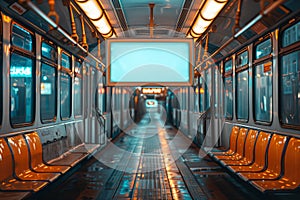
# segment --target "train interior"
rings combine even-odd
[[[299,199],[300,194],[300,0],[55,0],[0,0],[0,100],[0,199],[184,199]]]

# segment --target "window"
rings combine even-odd
[[[200,86],[199,90],[200,98],[199,96],[200,100],[199,111],[202,112],[204,112],[205,111],[204,106],[204,98],[205,88],[206,86],[202,76],[200,76]]]
[[[300,127],[300,58],[300,50],[293,52],[286,55],[282,56],[281,60],[280,71],[280,94],[279,96],[280,100],[280,121],[284,124],[296,126]]]
[[[16,24],[13,24],[12,31],[12,33],[11,42],[14,47],[17,47],[24,50],[31,52],[33,49],[32,41],[33,42],[32,34],[20,26]]]
[[[224,110],[225,118],[230,120],[233,119],[233,85],[232,70],[233,66],[232,61],[232,59],[227,60],[224,65],[225,70],[224,83],[225,92],[224,93],[225,97],[224,100],[225,105]]]
[[[64,53],[62,53],[61,63],[62,69],[60,75],[60,103],[61,119],[65,120],[70,118],[71,116],[71,83],[72,79],[71,74],[71,64],[70,60],[71,60],[70,56],[69,56]]]
[[[205,92],[204,90],[205,94],[205,110],[208,110],[209,109],[211,105],[211,101],[210,100],[211,94],[210,94],[212,82],[211,79],[212,72],[210,71],[212,71],[211,68],[208,68],[205,72]]]
[[[249,117],[248,98],[248,87],[249,89],[248,82],[248,55],[248,51],[245,51],[237,55],[236,64],[236,71],[237,75],[236,80],[236,109],[237,119],[247,121]]]
[[[244,51],[244,52],[238,55],[237,54],[236,64],[236,68],[238,68],[242,67],[246,65],[248,65],[249,60],[248,57],[249,57],[248,55],[248,51]]]
[[[254,67],[254,117],[256,121],[270,123],[272,120],[272,67],[272,63],[271,61],[267,61]]]
[[[232,60],[231,59],[226,62],[225,63],[225,73],[232,71]]]
[[[233,119],[233,92],[232,77],[230,76],[231,77],[227,77],[224,79],[225,95],[225,99],[224,97],[225,103],[225,118],[228,119]]]
[[[41,111],[41,116],[42,122],[52,121],[55,120],[56,116],[56,68],[47,64],[43,63],[42,62],[41,71],[41,81],[40,79],[41,85],[41,105],[40,103]]]
[[[258,59],[262,58],[271,54],[272,53],[272,49],[271,38],[269,38],[267,39],[256,46],[255,54],[255,58]]]
[[[56,66],[57,59],[56,61],[57,56],[56,49],[52,46],[46,43],[47,42],[42,42],[42,59],[41,70],[40,85],[41,89],[40,98],[41,100],[40,105],[41,119],[43,123],[52,122],[56,120],[57,101],[57,94],[56,90],[57,86],[57,70]],[[51,59],[49,60],[46,59]]]
[[[282,46],[285,47],[286,47],[299,41],[300,41],[300,22],[299,22],[294,25],[286,29],[283,33],[282,42]]]
[[[238,73],[237,76],[236,94],[237,102],[237,119],[242,120],[248,120],[248,80],[248,70],[244,70],[244,71]]]
[[[74,92],[74,112],[75,116],[81,116],[82,114],[82,74],[82,63],[81,63],[77,61],[75,63],[75,75]]]
[[[42,55],[43,57],[55,62],[56,64],[57,60],[57,51],[55,47],[45,42],[42,42]]]
[[[33,123],[34,119],[35,91],[34,81],[35,73],[34,75],[33,54],[33,49],[32,44],[33,38],[32,34],[17,24],[13,24],[12,27],[11,41],[12,45],[10,67],[10,120],[12,125],[15,126]]]
[[[2,124],[2,117],[3,107],[2,109],[3,103],[3,86],[2,79],[3,81],[2,74],[4,73],[1,73],[0,78],[0,89],[1,87],[0,92],[0,124]],[[0,60],[0,64],[1,62],[0,68],[1,72],[3,72],[2,69],[2,42],[3,33],[2,30],[2,16],[0,13],[0,55],[1,53]]]

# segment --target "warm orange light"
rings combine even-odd
[[[91,20],[96,20],[98,19],[102,16],[103,12],[103,11],[100,6],[97,0],[76,0],[77,3],[80,7]]]
[[[226,4],[228,0],[206,0],[201,8],[196,20],[191,29],[189,35],[193,36],[194,37],[200,37],[201,34],[205,32],[210,25],[218,14],[223,8]]]
[[[102,18],[96,21],[93,21],[94,24],[99,31],[101,33],[105,35],[109,33],[111,30],[111,29],[110,25],[105,16],[104,14],[102,17]]]
[[[209,20],[213,20],[218,14],[220,12],[227,2],[227,0],[207,0],[202,8],[201,13],[201,15],[204,19]]]
[[[99,0],[76,0],[77,3],[80,7],[85,13],[89,18],[93,24],[94,24],[98,31],[102,34],[104,38],[108,38],[113,36],[115,37],[117,36],[113,33],[112,28],[98,1]]]
[[[204,94],[204,88],[200,88],[200,94]]]
[[[163,91],[162,90],[161,88],[143,88],[142,91],[142,93],[147,94],[159,94]]]

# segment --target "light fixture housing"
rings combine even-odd
[[[99,1],[97,0],[75,0],[78,6],[84,11],[86,15],[91,21],[104,38],[108,38],[113,36],[116,37],[116,35],[110,23],[109,22],[107,17]]]
[[[202,33],[204,33],[216,17],[226,4],[229,1],[227,0],[205,0],[205,1],[202,5],[193,24],[191,29],[190,30],[188,35],[190,35],[195,38],[196,38],[200,37]]]

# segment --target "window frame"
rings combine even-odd
[[[12,128],[18,128],[26,126],[31,126],[35,123],[36,119],[36,114],[35,116],[36,110],[36,89],[35,91],[36,85],[36,49],[35,44],[36,46],[35,36],[34,32],[30,31],[30,30],[19,23],[12,21],[10,24],[10,44],[9,55],[10,63],[9,70],[10,72],[11,66],[11,59],[13,54],[15,54],[32,60],[32,78],[31,95],[32,100],[31,104],[32,120],[31,122],[13,123],[12,121],[11,110],[11,99],[10,97],[9,106],[9,121]],[[13,45],[12,39],[13,33],[13,29],[14,25],[18,26],[25,30],[31,35],[32,39],[32,46],[31,51],[29,51],[20,47]],[[9,72],[9,85],[10,93],[9,95],[11,95],[11,76]]]
[[[84,63],[81,59],[77,58],[75,58],[74,63],[74,94],[73,98],[74,98],[73,104],[74,102],[73,110],[75,119],[76,118],[81,118],[83,115],[83,76],[83,63]],[[81,84],[79,85],[81,85],[80,90],[81,88],[81,96],[80,94],[81,103],[80,114],[78,114],[77,115],[76,110],[77,112],[76,107],[75,88],[75,84],[76,78],[80,80]],[[78,63],[81,67],[79,69],[79,73],[76,69]]]
[[[274,118],[274,106],[275,106],[272,101],[272,103],[271,114],[271,118],[270,122],[262,121],[256,119],[255,102],[255,88],[255,71],[257,66],[265,63],[270,62],[272,63],[271,67],[272,77],[274,76],[273,72],[274,64],[273,60],[274,48],[274,41],[271,33],[269,33],[260,38],[255,42],[254,41],[253,49],[252,54],[253,52],[253,59],[252,57],[253,62],[252,67],[252,101],[254,106],[253,107],[252,113],[255,124],[270,126],[272,125]],[[256,47],[260,44],[264,42],[269,39],[270,39],[271,43],[271,50],[272,50],[269,55],[266,55],[260,58],[256,59]],[[272,100],[273,102],[275,92],[273,89],[274,84],[273,77],[272,80]]]
[[[249,72],[249,57],[250,53],[248,49],[249,48],[244,48],[236,54],[235,61],[235,97],[235,110],[236,120],[241,122],[245,122],[245,123],[249,121],[250,111],[248,106],[248,112],[247,119],[244,119],[238,118],[238,94],[237,96],[238,91],[237,86],[238,88],[238,74],[240,73],[244,73],[242,72],[247,71],[248,78],[248,82],[247,87],[248,85],[247,100],[247,105],[250,105],[249,104],[249,89],[250,91],[249,84],[249,77],[250,79]],[[246,52],[247,52],[248,52],[248,60],[246,64],[239,66],[237,66],[237,62],[238,56]]]
[[[0,129],[2,125],[3,115],[3,64],[1,64],[0,69],[2,73],[1,72],[0,79],[1,79],[0,82],[1,89],[0,92],[0,97],[2,100],[0,107]],[[2,15],[0,11],[0,54],[1,54],[0,58],[0,62],[3,63],[3,45],[2,47],[3,43],[3,26]]]
[[[281,94],[281,89],[282,80],[281,82],[282,63],[282,59],[283,57],[298,51],[300,51],[300,40],[296,42],[291,44],[284,47],[283,44],[283,37],[284,33],[286,30],[294,25],[298,24],[300,21],[300,17],[289,20],[293,22],[286,24],[287,25],[281,27],[279,31],[279,43],[278,48],[279,46],[278,61],[278,71],[279,69],[278,76],[278,85],[277,90],[278,94]],[[278,118],[280,126],[283,128],[298,130],[300,130],[300,125],[298,125],[283,123],[282,117],[282,113],[280,109],[280,107],[278,111],[279,115]],[[280,96],[278,99],[278,103],[280,106],[282,102]]]
[[[58,93],[57,87],[58,85],[58,73],[59,69],[58,64],[58,50],[56,45],[51,41],[44,38],[43,38],[40,44],[41,50],[41,56],[40,69],[40,73],[42,77],[42,65],[45,64],[55,69],[55,103],[55,117],[54,115],[53,119],[47,119],[43,120],[41,110],[40,111],[40,117],[41,123],[45,124],[49,123],[53,123],[57,121],[57,114],[58,103],[57,105]],[[50,46],[56,49],[56,62],[42,55],[42,44],[45,43]],[[40,100],[41,98],[41,92],[40,94]],[[42,105],[40,105],[40,108],[42,108]],[[40,83],[41,85],[41,82]]]
[[[60,102],[60,106],[59,104],[60,112],[60,118],[62,121],[66,121],[72,118],[73,111],[72,110],[73,106],[72,103],[73,99],[72,90],[73,79],[72,64],[72,55],[66,51],[64,50],[62,50],[59,57],[60,61],[59,76],[59,80],[60,90],[59,88],[60,96],[59,100]],[[69,76],[70,80],[70,91],[69,89],[70,95],[70,113],[69,117],[63,117],[62,114],[61,94],[62,89],[61,80],[62,73],[63,73]],[[70,64],[70,68],[67,68],[62,65],[62,60],[63,54],[64,54],[69,57]]]
[[[226,82],[225,80],[230,77],[231,77],[231,85],[232,101],[231,110],[232,116],[230,117],[227,116],[226,111],[227,107],[226,103],[226,91],[224,91],[224,98],[223,96],[224,104],[224,116],[226,120],[228,120],[232,121],[234,118],[234,103],[233,98],[234,100],[233,81],[234,81],[233,74],[233,58],[231,54],[230,56],[229,56],[223,60],[223,64],[222,69],[223,77],[222,75],[224,88],[225,89]],[[232,65],[232,66],[231,70],[227,71],[225,69],[225,63],[229,62],[230,60]]]

